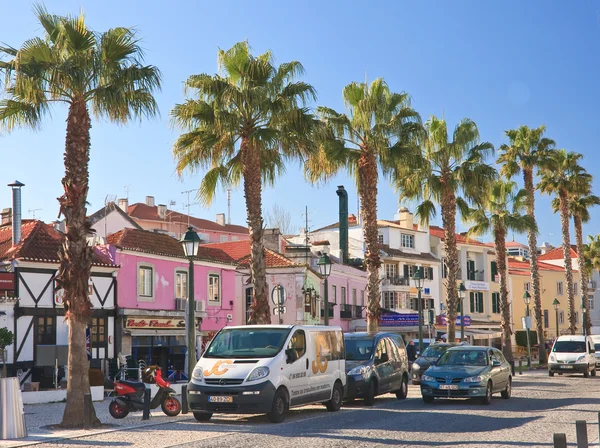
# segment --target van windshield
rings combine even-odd
[[[284,328],[242,328],[238,329],[225,329],[219,332],[211,342],[203,357],[208,358],[271,358],[278,354],[281,350],[290,332],[290,329]]]
[[[586,349],[585,342],[581,341],[557,341],[554,345],[552,351],[560,353],[585,353]]]
[[[365,361],[370,359],[372,355],[373,351],[374,340],[372,338],[366,339],[345,339],[346,353],[346,359],[349,360]]]

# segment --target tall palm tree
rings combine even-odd
[[[493,185],[488,196],[483,201],[480,207],[469,212],[467,219],[474,223],[467,235],[479,236],[489,232],[493,233],[498,271],[500,279],[500,304],[503,353],[509,362],[513,362],[511,335],[511,317],[510,304],[508,300],[507,277],[508,272],[507,265],[506,235],[510,231],[521,233],[535,230],[535,221],[530,215],[523,214],[527,193],[524,189],[516,191],[517,186],[515,182],[510,181],[498,180]]]
[[[432,116],[426,124],[428,137],[417,154],[404,160],[397,168],[395,183],[401,198],[420,201],[415,214],[421,222],[428,223],[436,214],[435,204],[440,204],[445,237],[446,263],[448,270],[447,278],[448,340],[454,341],[458,299],[458,294],[456,282],[458,270],[458,259],[456,237],[456,222],[457,208],[463,215],[468,213],[468,201],[478,203],[486,194],[497,175],[496,169],[485,162],[488,155],[492,155],[494,150],[492,144],[487,142],[480,143],[479,131],[475,123],[469,119],[464,119],[456,126],[451,141],[448,140],[447,126],[445,120]]]
[[[526,204],[527,214],[535,220],[535,198],[534,171],[546,157],[546,152],[555,145],[554,141],[544,137],[545,125],[532,129],[524,125],[516,129],[505,131],[510,143],[499,148],[498,164],[502,164],[501,174],[509,179],[520,173],[523,175],[524,187],[527,192],[527,199]],[[534,314],[538,341],[544,341],[544,332],[539,269],[537,259],[537,230],[528,232],[529,255],[534,305]],[[540,364],[546,364],[547,356],[545,350],[540,350],[539,359]]]
[[[569,223],[569,198],[574,193],[580,180],[590,175],[578,164],[583,155],[562,149],[549,151],[540,171],[542,177],[537,187],[543,194],[556,194],[558,201],[558,209],[560,213],[562,234],[562,243],[566,278],[569,313],[569,329],[572,335],[576,333],[577,325],[573,286],[571,251]]]
[[[178,173],[207,169],[200,185],[198,196],[206,204],[210,204],[220,182],[223,186],[238,185],[243,181],[251,245],[251,276],[253,283],[253,300],[249,322],[256,324],[271,323],[263,239],[262,184],[273,184],[277,176],[285,171],[285,161],[306,158],[312,147],[311,134],[315,120],[304,104],[316,98],[315,89],[310,85],[294,79],[304,72],[302,65],[296,61],[274,66],[270,51],[254,58],[247,42],[240,42],[227,51],[218,50],[218,64],[222,75],[192,75],[185,82],[186,91],[192,91],[195,97],[175,106],[171,112],[173,122],[184,131],[173,147]]]
[[[584,244],[585,268],[587,274],[591,276],[594,270],[600,270],[600,235],[588,235],[588,243]]]
[[[600,205],[600,197],[592,194],[592,176],[589,174],[581,174],[573,179],[573,183],[568,200],[569,211],[574,221],[574,226],[581,285],[582,304],[589,311],[588,290],[588,275],[591,274],[586,266],[586,258],[583,240],[583,236],[582,225],[590,220],[589,208],[596,205]],[[591,322],[590,313],[588,312],[583,314],[583,325],[587,334],[591,334]],[[552,202],[552,206],[555,213],[560,210],[560,202],[559,198],[555,198]]]
[[[20,49],[1,47],[0,54],[8,55],[8,60],[0,63],[0,68],[5,74],[5,91],[7,98],[0,102],[0,125],[9,131],[19,126],[38,127],[54,102],[68,105],[65,153],[64,157],[65,175],[62,181],[65,193],[59,198],[60,212],[65,216],[67,237],[60,254],[61,261],[58,276],[58,283],[65,291],[69,336],[67,401],[61,425],[65,427],[83,427],[85,419],[84,406],[84,394],[90,392],[86,346],[86,326],[91,314],[91,305],[87,292],[92,260],[92,249],[86,245],[86,238],[90,231],[90,225],[86,218],[86,205],[89,177],[91,111],[96,118],[105,117],[113,121],[123,123],[135,118],[154,115],[158,110],[152,93],[160,87],[160,73],[156,67],[143,65],[143,55],[135,32],[126,28],[114,28],[102,33],[95,33],[87,27],[83,15],[63,17],[49,14],[42,6],[36,6],[37,17],[45,32],[43,38],[34,38],[25,42]],[[90,419],[93,424],[100,424],[92,406]]]
[[[328,179],[341,170],[346,170],[355,176],[360,199],[364,238],[366,246],[365,262],[368,276],[367,293],[367,331],[377,331],[380,311],[379,272],[380,264],[377,217],[377,190],[379,171],[380,167],[386,175],[390,175],[390,168],[398,157],[408,151],[413,141],[422,129],[418,113],[410,107],[410,96],[406,93],[392,93],[383,79],[379,78],[370,84],[353,82],[343,89],[343,97],[348,113],[343,114],[326,107],[318,107],[317,112],[324,126],[321,130],[320,141],[320,150],[309,159],[305,166],[307,178],[313,182]]]

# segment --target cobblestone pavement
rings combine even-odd
[[[344,406],[340,412],[328,413],[323,406],[309,406],[291,411],[286,421],[280,424],[270,424],[265,416],[231,416],[215,415],[209,423],[198,423],[190,415],[170,419],[155,412],[150,421],[142,425],[140,412],[120,423],[119,431],[108,427],[103,433],[42,444],[47,447],[112,447],[152,446],[157,447],[261,447],[382,447],[387,446],[410,447],[470,447],[552,447],[553,432],[565,432],[570,445],[575,445],[575,420],[587,420],[590,446],[598,447],[598,412],[600,408],[600,377],[585,379],[580,376],[556,376],[552,378],[540,372],[515,377],[513,395],[510,400],[495,398],[490,406],[468,401],[456,400],[438,401],[428,406],[421,401],[418,387],[410,386],[407,400],[397,400],[393,395],[379,396],[374,407],[365,407],[360,401]],[[95,405],[102,422],[108,422],[106,402]],[[26,407],[28,420],[42,418],[33,407]],[[61,435],[56,433],[34,434],[38,441]],[[60,420],[60,414],[54,420]]]

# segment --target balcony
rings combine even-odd
[[[588,281],[587,284],[588,290],[593,290],[597,289],[597,282],[595,281]]]
[[[385,278],[387,279],[390,285],[399,286],[410,286],[410,278],[405,277],[401,276],[389,276]]]
[[[475,270],[477,271],[468,271],[467,274],[467,280],[480,281],[484,281],[484,271],[479,271]]]
[[[343,319],[352,319],[354,314],[353,311],[353,306],[351,305],[345,304],[341,304],[340,309],[340,318]]]

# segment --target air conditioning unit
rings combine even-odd
[[[184,298],[176,298],[176,310],[184,311],[186,310],[187,300]]]
[[[196,311],[199,312],[205,312],[206,310],[206,302],[202,301],[196,301]]]

